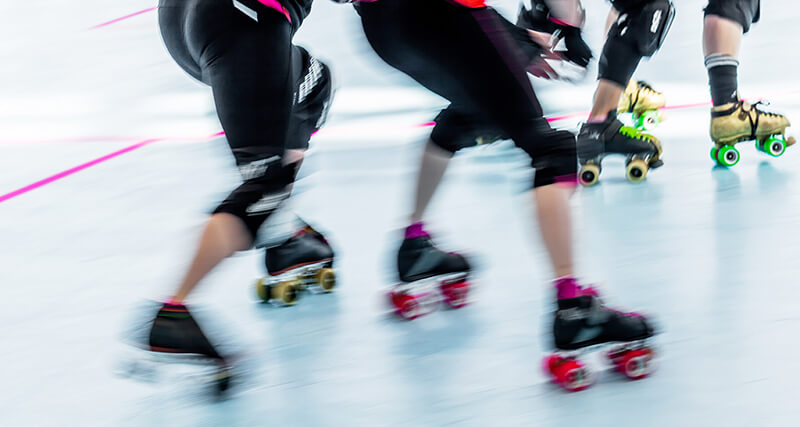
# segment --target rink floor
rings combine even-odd
[[[120,342],[145,300],[166,297],[184,272],[208,212],[238,181],[206,89],[194,84],[171,63],[160,43],[152,11],[90,32],[84,28],[153,6],[151,1],[133,0],[79,12],[55,8],[73,21],[52,19],[51,33],[35,35],[26,28],[28,5],[3,5],[2,56],[22,58],[1,72],[4,99],[0,100],[0,260],[0,325],[0,425],[373,426],[385,425],[670,426],[686,425],[785,426],[797,419],[799,301],[800,195],[793,184],[800,178],[797,146],[776,160],[756,151],[751,143],[739,144],[743,160],[731,169],[715,168],[709,158],[708,111],[707,88],[698,44],[701,1],[687,1],[664,50],[637,73],[668,95],[668,118],[654,133],[663,143],[665,164],[636,186],[625,181],[623,159],[607,159],[599,186],[579,190],[572,200],[578,275],[598,285],[612,305],[652,313],[661,332],[653,342],[659,355],[657,371],[644,381],[630,382],[617,375],[595,354],[587,359],[598,374],[597,385],[572,395],[547,382],[540,360],[549,348],[548,328],[552,306],[549,265],[532,216],[525,156],[507,142],[465,151],[455,158],[427,219],[436,239],[444,248],[472,253],[478,263],[471,305],[459,310],[441,310],[410,323],[391,317],[384,294],[391,283],[394,252],[409,209],[417,159],[440,101],[374,61],[359,38],[352,10],[320,0],[307,25],[330,29],[302,32],[297,38],[327,59],[339,52],[350,60],[332,61],[340,87],[328,126],[314,138],[293,203],[294,210],[327,233],[337,252],[338,286],[333,294],[304,297],[296,307],[279,308],[257,302],[253,284],[262,272],[262,255],[254,250],[227,261],[206,280],[193,300],[208,322],[248,349],[251,379],[227,402],[211,402],[200,394],[200,382],[173,378],[150,385],[115,376],[124,346]],[[742,89],[746,97],[769,97],[772,108],[800,121],[796,45],[775,35],[798,20],[800,11],[794,3],[774,1],[743,46]],[[591,77],[578,86],[536,83],[551,117],[587,111],[592,92]],[[584,2],[590,14],[587,33],[596,34],[606,9],[596,0]],[[552,123],[574,131],[578,117]],[[28,46],[10,36],[17,33],[34,37]],[[796,52],[777,61],[783,48]],[[599,53],[600,37],[591,46]]]

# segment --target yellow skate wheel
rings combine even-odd
[[[318,285],[326,292],[331,292],[334,288],[336,284],[336,280],[334,270],[331,268],[321,268],[315,275],[315,280]]]
[[[271,296],[272,298],[281,300],[285,305],[290,306],[295,304],[299,296],[299,292],[302,286],[300,282],[296,280],[287,281],[281,282],[271,287]]]
[[[269,301],[270,297],[269,292],[269,286],[265,283],[265,279],[261,278],[256,283],[256,292],[259,298],[260,299],[265,302]]]
[[[631,182],[636,183],[640,182],[644,180],[646,176],[648,171],[648,167],[647,163],[643,160],[639,159],[633,159],[627,164],[626,171],[626,178]]]
[[[579,182],[584,186],[593,186],[598,182],[600,173],[600,169],[597,165],[591,164],[587,164],[582,166],[579,172]]]

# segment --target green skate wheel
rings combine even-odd
[[[710,153],[711,158],[715,163],[719,164],[719,162],[717,159],[717,157],[718,147],[714,146],[712,146]]]
[[[786,148],[786,143],[782,139],[772,136],[767,139],[761,145],[759,141],[757,144],[762,151],[771,156],[775,157],[779,157],[785,152]]]
[[[648,131],[654,130],[660,123],[661,120],[657,111],[648,111],[639,117],[637,121],[637,128],[641,130]]]
[[[738,163],[740,156],[739,152],[735,147],[726,145],[719,148],[716,154],[715,158],[720,166],[731,167]]]
[[[584,186],[593,186],[598,182],[600,173],[600,168],[596,165],[592,164],[588,164],[582,166],[579,172],[579,182]]]
[[[648,167],[647,163],[643,160],[639,159],[633,159],[627,164],[626,171],[626,178],[631,182],[636,183],[640,182],[644,180],[646,176],[648,171]]]

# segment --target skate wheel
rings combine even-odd
[[[633,159],[627,164],[626,171],[626,178],[631,182],[635,183],[640,182],[644,180],[646,176],[648,171],[648,167],[647,163],[643,160],[639,159]]]
[[[314,279],[317,284],[326,292],[331,292],[334,288],[336,284],[336,280],[334,270],[331,268],[321,268],[315,275]]]
[[[390,293],[391,300],[397,314],[407,320],[412,320],[420,316],[420,308],[419,303],[415,297],[407,294]]]
[[[256,287],[256,292],[258,296],[262,301],[267,302],[270,300],[270,295],[269,286],[266,284],[264,278],[257,280]]]
[[[786,148],[786,144],[782,139],[772,136],[768,138],[762,143],[758,142],[757,141],[757,145],[760,150],[771,156],[775,157],[779,157],[785,152]]]
[[[270,293],[272,298],[281,300],[285,305],[290,306],[296,304],[297,300],[299,296],[299,292],[302,286],[300,282],[296,280],[280,282],[276,285],[270,287],[271,292]]]
[[[232,373],[230,368],[224,368],[219,371],[216,375],[213,384],[214,390],[214,394],[218,397],[224,396],[226,392],[230,389]]]
[[[739,152],[734,146],[724,145],[718,149],[716,154],[715,159],[719,165],[727,167],[731,167],[738,163],[740,156]]]
[[[657,111],[648,111],[639,117],[637,121],[637,127],[639,130],[650,131],[655,129],[659,125],[661,120]]]
[[[715,163],[719,164],[719,160],[718,162],[716,155],[717,157],[718,147],[715,145],[711,147],[710,154],[711,158]]]
[[[608,353],[608,357],[611,361],[617,371],[621,373],[631,380],[638,380],[646,377],[650,374],[651,368],[650,362],[653,356],[653,349],[645,348],[614,350]]]
[[[446,303],[453,308],[460,308],[467,305],[467,298],[469,287],[469,283],[465,281],[453,283],[443,283],[440,288],[444,297]]]
[[[567,358],[557,355],[550,355],[545,358],[543,363],[546,373],[548,373],[552,381],[568,391],[575,392],[583,390],[589,387],[592,383],[590,373],[583,363],[574,358]]]
[[[593,186],[598,182],[600,173],[600,169],[597,165],[591,164],[587,164],[582,166],[579,172],[579,182],[584,186]]]

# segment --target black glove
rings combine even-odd
[[[559,30],[564,41],[567,49],[563,54],[567,60],[583,68],[587,67],[590,61],[593,57],[592,51],[582,38],[581,32],[581,28],[562,25],[559,25]]]

